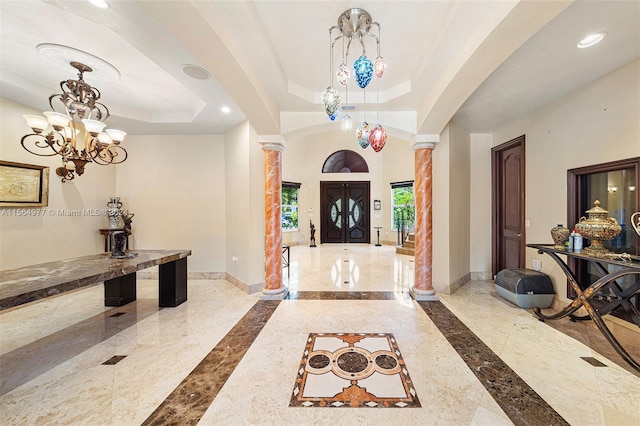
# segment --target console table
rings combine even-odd
[[[622,346],[608,328],[602,317],[617,308],[622,309],[629,314],[633,322],[640,328],[640,313],[631,300],[636,294],[640,298],[640,257],[632,256],[627,260],[610,257],[599,257],[591,256],[583,251],[574,251],[566,249],[556,249],[552,244],[527,244],[527,247],[537,249],[539,254],[547,254],[554,260],[565,274],[577,297],[559,312],[553,315],[543,315],[539,308],[534,308],[534,313],[542,320],[554,320],[568,316],[573,319],[591,319],[609,342],[622,358],[636,370],[640,372],[640,363],[632,357]],[[590,262],[601,276],[593,284],[580,286],[575,275],[569,268],[567,264],[559,255],[576,258]],[[624,277],[634,277],[635,283],[626,288],[622,287],[618,281]],[[582,307],[589,313],[587,317],[576,317],[572,314]],[[595,308],[591,302],[597,300],[606,302],[601,308]],[[609,272],[606,268],[607,264],[621,267],[613,272]],[[614,296],[601,294],[605,290],[609,290]]]
[[[0,272],[0,310],[21,305],[33,301],[104,282],[105,306],[121,306],[136,300],[136,271],[159,265],[159,307],[175,307],[187,300],[187,256],[191,255],[191,250],[137,250],[138,256],[122,259],[113,259],[109,253],[91,255],[24,267]]]

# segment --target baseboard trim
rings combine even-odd
[[[470,275],[472,281],[492,281],[493,278],[491,272],[483,271],[485,272],[471,272]]]
[[[187,272],[187,279],[198,280],[215,280],[226,279],[226,276],[224,272]],[[156,270],[157,271],[138,271],[136,275],[138,279],[158,279],[160,273]]]
[[[249,284],[239,279],[228,273],[225,273],[225,277],[222,279],[225,279],[233,285],[248,294],[252,294],[260,292],[263,290],[265,284],[264,282]]]

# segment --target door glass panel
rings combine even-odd
[[[592,203],[585,208],[592,209],[594,200],[600,200],[601,207],[609,211],[608,216],[614,218],[622,228],[621,232],[615,239],[603,242],[604,246],[610,250],[616,252],[636,253],[635,232],[630,223],[630,218],[635,210],[635,204],[636,190],[635,186],[636,178],[634,168],[586,175],[586,192],[585,203]]]
[[[355,200],[353,198],[349,198],[348,203],[348,225],[349,229],[353,229],[355,225],[354,218],[355,211],[354,213]]]
[[[331,207],[330,214],[332,223],[338,228],[341,228],[341,199],[337,199]]]

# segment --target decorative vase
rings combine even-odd
[[[111,197],[107,205],[108,209],[107,211],[109,222],[109,229],[116,229],[121,227],[122,212],[121,208],[123,204],[120,201],[120,197]]]
[[[592,209],[586,211],[588,218],[582,217],[576,225],[576,230],[583,236],[587,238],[591,241],[591,246],[584,249],[584,252],[596,256],[601,256],[609,252],[603,245],[601,241],[610,240],[616,237],[621,231],[621,227],[618,223],[615,218],[607,217],[608,211],[600,206],[600,201],[596,200]]]
[[[559,249],[564,249],[570,235],[570,230],[562,225],[563,224],[558,224],[557,226],[551,229],[551,235],[554,242],[554,248]]]

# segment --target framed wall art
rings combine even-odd
[[[49,167],[29,164],[18,163],[0,160],[0,207],[43,207],[48,205],[49,179]]]

